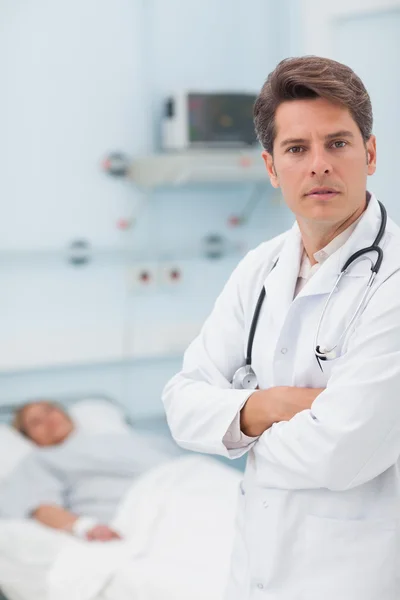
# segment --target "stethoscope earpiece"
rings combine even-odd
[[[334,360],[338,355],[336,348],[329,350],[323,347],[317,346],[315,350],[315,353],[318,359],[323,361],[328,360]]]

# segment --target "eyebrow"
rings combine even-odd
[[[341,138],[345,137],[350,138],[354,138],[354,134],[350,131],[346,130],[341,130],[336,132],[329,134],[325,136],[325,140],[328,141],[337,138]],[[280,144],[280,148],[291,144],[303,144],[307,142],[306,138],[291,138],[284,140]]]

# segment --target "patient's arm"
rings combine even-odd
[[[60,529],[71,532],[73,525],[78,518],[79,517],[59,506],[53,505],[40,505],[32,514],[33,518],[34,518],[45,525],[56,529]]]
[[[32,514],[33,518],[45,525],[53,528],[63,530],[73,534],[74,532],[74,525],[78,522],[79,518],[78,516],[59,506],[53,505],[40,505]],[[109,541],[115,539],[120,539],[120,535],[106,525],[98,524],[94,524],[91,528],[86,531],[83,537],[89,541]]]

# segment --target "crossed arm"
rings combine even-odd
[[[306,388],[298,387],[281,386],[270,388],[266,390],[258,390],[251,395],[246,402],[240,413],[240,429],[246,436],[253,437],[259,437],[275,423],[288,421],[301,411],[310,409],[314,401],[325,388]]]
[[[219,298],[201,333],[186,352],[182,371],[171,380],[165,388],[163,398],[171,431],[179,445],[192,450],[226,455],[232,458],[241,456],[253,445],[258,483],[263,486],[284,489],[326,488],[334,490],[345,490],[363,484],[381,474],[396,463],[400,455],[400,304],[398,291],[400,287],[400,272],[396,272],[377,288],[364,310],[350,339],[346,353],[335,361],[326,390],[312,390],[305,388],[272,388],[255,392],[232,389],[230,381],[234,370],[243,364],[243,349],[237,340],[245,339],[242,307],[238,288],[240,275],[233,275]],[[238,441],[234,451],[223,441],[229,428],[239,414],[241,432],[255,438],[252,443]]]

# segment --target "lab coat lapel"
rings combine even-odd
[[[341,269],[338,266],[338,257],[336,256],[339,252],[336,252],[327,259],[324,263],[305,285],[296,298],[297,299],[308,296],[330,294],[334,287]]]
[[[299,271],[303,248],[300,231],[296,222],[289,233],[279,254],[277,264],[267,277],[265,284],[267,304],[270,313],[272,316],[273,326],[275,330],[280,330],[291,305],[292,304]]]

